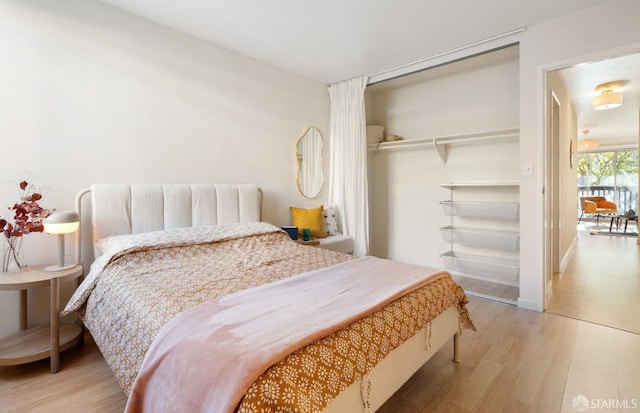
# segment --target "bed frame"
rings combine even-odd
[[[101,253],[95,246],[94,241],[107,236],[147,232],[180,227],[192,227],[227,223],[260,221],[262,193],[256,185],[96,185],[81,191],[76,198],[76,208],[81,218],[81,228],[76,235],[76,258],[83,262],[90,262]],[[390,353],[365,377],[347,388],[322,411],[326,413],[339,412],[375,411],[387,400],[435,353],[453,338],[453,362],[459,362],[459,315],[456,307],[452,306],[415,335]]]

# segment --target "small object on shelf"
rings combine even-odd
[[[303,228],[303,241],[310,241],[310,236],[311,232],[309,228]]]
[[[397,135],[393,134],[389,134],[385,136],[384,141],[385,142],[394,142],[403,140],[403,138]]]
[[[367,144],[375,144],[384,140],[384,127],[380,125],[369,125],[366,127],[367,139]]]

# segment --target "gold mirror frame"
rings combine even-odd
[[[295,150],[297,166],[296,179],[297,188],[302,195],[311,199],[316,198],[321,192],[324,182],[323,159],[323,140],[322,135],[319,129],[315,127],[309,127],[301,137],[297,141]]]

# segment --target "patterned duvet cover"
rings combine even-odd
[[[146,353],[161,328],[181,312],[225,295],[357,258],[325,249],[299,245],[277,228],[265,223],[245,223],[181,229],[112,237],[97,243],[104,254],[92,265],[90,273],[69,302],[63,313],[80,310],[81,316],[123,389],[128,395]],[[345,388],[361,378],[387,354],[422,329],[428,328],[428,323],[452,305],[458,308],[461,328],[474,328],[465,307],[466,297],[461,287],[447,275],[397,300],[339,331],[298,350],[266,370],[247,391],[237,410],[241,412],[292,411],[320,411]]]

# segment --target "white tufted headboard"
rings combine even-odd
[[[92,248],[86,248],[92,246],[95,240],[115,235],[132,234],[182,227],[195,227],[228,223],[261,221],[261,190],[254,184],[236,185],[218,185],[208,184],[184,185],[92,185],[90,189],[83,190],[76,196],[76,208],[81,217],[81,221],[85,222],[88,218],[82,212],[88,208],[91,212],[91,236],[82,236],[78,231],[76,243],[76,259],[89,263],[93,261],[93,254],[89,257],[88,252],[96,253]],[[82,198],[91,193],[91,207],[87,208],[83,203]]]

